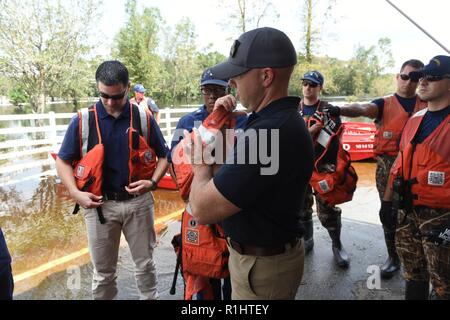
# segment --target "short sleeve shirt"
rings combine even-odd
[[[103,191],[121,192],[126,191],[124,187],[128,185],[128,178],[129,174],[128,161],[129,154],[128,143],[128,129],[130,126],[130,106],[128,101],[122,113],[116,119],[107,113],[101,101],[96,104],[99,120],[99,125],[105,150],[105,160],[103,166],[104,170],[103,175]],[[59,152],[57,157],[67,161],[75,161],[80,160],[79,118],[76,114],[72,119],[69,125]],[[149,144],[159,158],[165,158],[168,152],[168,148],[160,129],[153,117],[150,117]]]
[[[404,98],[398,95],[399,94],[394,94],[404,109],[407,113],[413,113],[417,101],[416,97],[410,98]],[[381,121],[383,117],[384,103],[384,98],[380,98],[372,101],[370,102],[377,105],[378,109],[377,121]]]
[[[286,97],[273,102],[259,112],[251,114],[248,119],[243,133],[238,136],[234,152],[213,178],[214,183],[219,192],[229,201],[243,210],[221,222],[226,234],[233,240],[243,244],[264,246],[285,243],[294,238],[302,236],[303,230],[300,220],[300,214],[305,195],[305,191],[311,177],[313,164],[313,150],[311,138],[304,121],[298,112],[299,98],[295,97]]]

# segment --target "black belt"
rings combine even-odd
[[[137,197],[141,195],[138,195],[130,194],[126,192],[104,192],[103,195],[103,200],[108,201],[106,200],[122,201],[126,201]]]
[[[229,243],[232,248],[240,254],[244,255],[261,256],[271,256],[285,253],[288,244],[292,247],[298,244],[299,238],[294,238],[284,244],[275,245],[267,246],[261,246],[247,245],[241,244],[229,238]]]

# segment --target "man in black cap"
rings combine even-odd
[[[328,103],[319,99],[320,92],[322,91],[324,83],[324,76],[318,71],[314,70],[305,73],[302,78],[303,98],[299,106],[299,110],[305,121],[312,137],[313,141],[317,141],[319,133],[323,128],[323,115],[324,108],[329,107]],[[349,257],[342,244],[340,237],[342,224],[341,223],[341,209],[333,205],[329,205],[322,199],[316,195],[316,199],[317,215],[321,223],[327,230],[332,240],[332,251],[337,265],[342,268],[347,268],[349,265]],[[305,198],[304,206],[302,212],[302,219],[305,229],[305,233],[304,237],[305,243],[305,252],[312,250],[314,244],[313,235],[313,222],[312,218],[314,197],[312,187],[308,186]],[[321,157],[324,151],[336,158],[339,146],[336,138],[333,146],[329,146],[329,152],[319,143],[315,143],[315,158]],[[336,133],[342,124],[341,120],[339,116],[333,116],[331,120],[334,124],[333,129]],[[319,116],[320,121],[313,121]]]
[[[391,202],[393,198],[399,207],[398,218],[395,211],[390,218],[397,225],[396,234],[397,250],[403,266],[406,283],[405,299],[428,299],[429,283],[433,284],[430,299],[450,299],[450,145],[448,141],[450,134],[450,56],[436,56],[423,69],[410,73],[410,77],[419,83],[419,97],[428,103],[428,108],[415,113],[407,123],[403,131],[400,146],[400,152],[391,171],[390,182],[383,200]]]
[[[232,299],[294,299],[302,278],[304,257],[303,231],[300,219],[300,212],[306,188],[312,173],[312,141],[304,123],[297,110],[300,98],[288,96],[288,86],[297,58],[296,52],[289,38],[281,31],[271,28],[259,28],[242,34],[234,43],[227,61],[212,68],[212,73],[219,78],[230,78],[230,84],[236,88],[238,100],[252,113],[249,117],[243,134],[238,137],[233,153],[213,177],[213,168],[196,157],[197,151],[202,145],[197,131],[194,141],[194,179],[191,187],[190,202],[194,216],[204,225],[221,221],[228,240],[230,253],[229,264],[232,286]],[[231,94],[216,100],[215,108],[235,109],[236,101]],[[270,147],[271,160],[261,156],[261,152],[267,153]]]

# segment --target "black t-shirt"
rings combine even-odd
[[[265,246],[285,243],[295,237],[302,237],[303,231],[300,220],[300,212],[304,199],[306,189],[312,173],[313,159],[313,151],[311,137],[302,118],[298,112],[299,98],[293,97],[286,97],[273,102],[259,112],[250,115],[244,133],[238,137],[234,152],[214,177],[214,184],[223,196],[242,210],[242,211],[224,220],[222,225],[227,236],[241,244]],[[260,154],[265,155],[270,155],[271,163],[260,157],[251,157]],[[262,147],[262,143],[269,141],[267,148]],[[272,172],[266,172],[261,171],[265,169]],[[278,162],[278,166],[273,163]]]
[[[415,106],[417,101],[417,97],[409,98],[404,98],[395,93],[395,96],[398,100],[401,105],[407,113],[412,114],[414,111]],[[384,98],[381,98],[374,100],[370,103],[373,103],[377,105],[378,109],[377,121],[381,121],[382,117],[383,117],[384,103]]]

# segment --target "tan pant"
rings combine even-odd
[[[229,246],[230,255],[229,260],[229,266],[232,289],[232,300],[294,300],[302,279],[304,263],[304,248],[303,239],[293,247],[289,246],[285,253],[278,255],[264,257],[247,255],[242,255]]]
[[[153,196],[150,192],[128,201],[105,201],[102,208],[106,223],[102,225],[99,221],[96,209],[85,210],[84,214],[87,231],[90,254],[94,269],[92,289],[94,299],[113,299],[117,297],[116,272],[121,233],[123,232],[130,249],[135,266],[135,277],[141,299],[158,299],[156,269],[153,259],[153,251],[156,241],[156,236],[154,226],[154,214],[153,209],[154,201]]]

